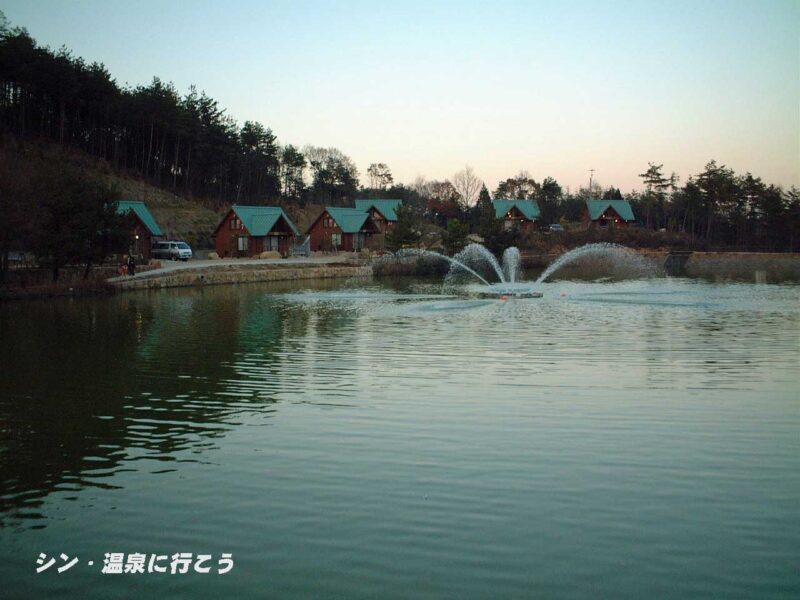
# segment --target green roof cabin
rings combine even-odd
[[[384,233],[395,225],[397,221],[396,209],[402,204],[402,200],[398,199],[357,199],[355,202],[355,208],[360,211],[369,213],[371,217],[382,233]]]
[[[635,222],[635,217],[629,202],[625,200],[613,199],[615,200],[595,199],[590,199],[586,201],[583,219],[587,227],[598,227],[602,228],[611,227],[625,227]]]
[[[216,252],[221,257],[253,257],[267,251],[277,251],[283,256],[289,256],[293,237],[300,234],[295,225],[280,206],[253,206],[233,205],[219,224],[214,232]]]
[[[155,239],[163,236],[163,232],[153,216],[143,201],[122,200],[118,202],[117,213],[123,215],[128,214],[131,219],[131,234],[132,242],[130,251],[143,262],[149,261],[151,256],[151,248]]]
[[[366,247],[371,236],[382,232],[368,211],[355,208],[326,207],[308,229],[308,233],[310,237],[310,246],[312,251],[329,251],[333,250],[352,251],[359,251]]]
[[[503,225],[504,229],[509,229],[517,227],[524,231],[528,231],[533,229],[536,221],[540,219],[541,214],[538,204],[535,200],[509,199],[496,199],[492,201],[495,211],[496,218],[503,221]]]

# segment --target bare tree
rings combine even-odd
[[[457,173],[453,176],[452,182],[453,186],[461,197],[463,203],[467,206],[473,206],[476,201],[483,183],[475,174],[473,168],[467,165],[464,170]]]
[[[370,188],[376,190],[384,190],[393,183],[393,177],[389,168],[385,163],[371,163],[367,171],[370,182]]]
[[[463,203],[463,198],[455,187],[451,182],[446,180],[442,181],[434,181],[436,180],[426,183],[429,198],[434,199],[438,201],[455,205]]]
[[[431,193],[431,183],[426,180],[425,176],[419,174],[411,185],[411,189],[415,191],[421,198],[426,198],[430,197]]]

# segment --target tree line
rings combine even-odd
[[[648,163],[648,167],[641,175],[643,190],[624,194],[615,186],[603,187],[597,183],[573,192],[566,190],[551,176],[538,181],[525,171],[501,181],[491,195],[469,166],[446,181],[428,181],[419,177],[410,189],[416,199],[416,219],[424,218],[446,229],[445,246],[454,249],[472,232],[486,239],[486,245],[500,249],[513,245],[525,245],[527,241],[518,231],[503,229],[494,214],[491,198],[535,200],[541,211],[540,224],[581,222],[588,199],[626,200],[630,203],[637,221],[635,225],[645,232],[668,232],[678,237],[684,245],[701,249],[713,248],[764,251],[800,251],[800,190],[794,187],[785,191],[779,186],[768,184],[750,173],[739,174],[713,160],[708,162],[701,173],[689,177],[684,185],[679,185],[677,174],[664,175],[663,164]]]
[[[447,229],[454,220],[457,229],[487,233],[490,198],[533,199],[540,205],[542,223],[581,221],[587,198],[628,199],[642,228],[681,233],[697,246],[772,250],[796,250],[800,245],[800,192],[795,188],[786,191],[749,173],[742,175],[711,160],[703,171],[680,185],[676,174],[665,175],[662,164],[650,163],[640,176],[644,190],[624,194],[617,188],[594,184],[571,193],[550,176],[537,181],[525,170],[500,182],[491,195],[470,166],[442,181],[429,181],[420,176],[409,186],[395,181],[387,164],[374,162],[367,170],[365,187],[360,184],[358,168],[348,156],[336,148],[281,146],[271,128],[251,120],[239,125],[214,99],[192,87],[184,95],[157,77],[149,84],[121,88],[102,63],[86,63],[63,47],[57,50],[39,46],[24,28],[10,26],[0,12],[0,130],[22,140],[45,140],[103,160],[115,168],[187,197],[202,198],[218,208],[233,203],[308,203],[347,206],[358,196],[400,197],[418,216]]]
[[[645,228],[684,233],[695,243],[713,246],[775,251],[794,251],[800,248],[800,190],[794,187],[784,191],[781,187],[763,182],[761,178],[749,173],[739,174],[711,159],[700,174],[689,177],[684,186],[679,186],[676,174],[664,175],[662,164],[649,163],[646,171],[638,176],[643,180],[644,191],[631,193],[628,197],[638,218]]]
[[[154,77],[150,84],[122,88],[101,62],[88,63],[63,47],[57,50],[39,46],[24,28],[11,27],[0,12],[0,130],[28,139],[48,140],[104,160],[120,170],[134,173],[148,182],[186,196],[206,199],[219,206],[236,202],[268,202],[282,198],[299,202],[313,201],[341,205],[352,199],[359,189],[358,171],[352,160],[336,148],[281,146],[272,130],[256,121],[245,121],[241,126],[212,98],[193,86],[183,95],[171,84]],[[386,181],[385,174],[378,173],[378,180]]]

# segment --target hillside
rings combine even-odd
[[[57,144],[40,140],[35,142],[21,141],[14,136],[5,136],[0,139],[0,157],[14,155],[22,159],[25,168],[34,172],[46,163],[63,158],[94,175],[101,177],[115,184],[121,190],[121,199],[141,200],[146,203],[167,237],[184,240],[197,249],[212,249],[214,245],[212,234],[229,206],[234,203],[234,198],[217,210],[210,208],[211,202],[183,197],[148,183],[134,175],[114,169],[107,161],[93,157],[79,150],[62,148]],[[296,203],[267,201],[249,201],[252,204],[280,204],[297,226],[299,231],[303,234],[324,208],[324,205],[312,204],[301,206]]]
[[[147,203],[166,236],[185,240],[197,248],[211,248],[213,244],[211,237],[221,217],[217,212],[209,208],[202,202],[178,196],[168,191],[149,184],[134,176],[115,170],[104,160],[92,157],[78,150],[61,148],[58,144],[40,140],[33,142],[20,140],[14,136],[1,136],[0,141],[0,160],[8,159],[17,170],[35,178],[44,169],[53,163],[66,160],[67,164],[74,165],[90,174],[110,181],[120,189],[122,199],[141,200]],[[13,180],[18,175],[14,169],[4,171],[3,176]],[[26,175],[19,173],[20,180]]]
[[[122,192],[122,198],[145,201],[167,237],[186,241],[194,248],[213,248],[212,234],[223,216],[198,202],[181,197],[141,181],[106,171],[105,176],[116,183]]]

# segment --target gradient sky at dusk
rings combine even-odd
[[[418,175],[444,180],[469,163],[489,187],[525,168],[538,180],[552,175],[564,186],[586,185],[591,167],[598,182],[628,190],[642,187],[638,176],[652,160],[684,180],[700,171],[710,159],[783,186],[800,185],[800,1],[538,2],[320,2],[202,1],[160,2],[101,0],[6,0],[1,8],[12,25],[24,26],[41,45],[66,46],[87,60],[104,62],[119,83],[148,83],[154,75],[174,83],[183,94],[192,83],[220,102],[237,121],[256,120],[272,128],[281,143],[337,147],[353,158],[363,175],[370,162],[387,162],[398,181],[409,183]]]

